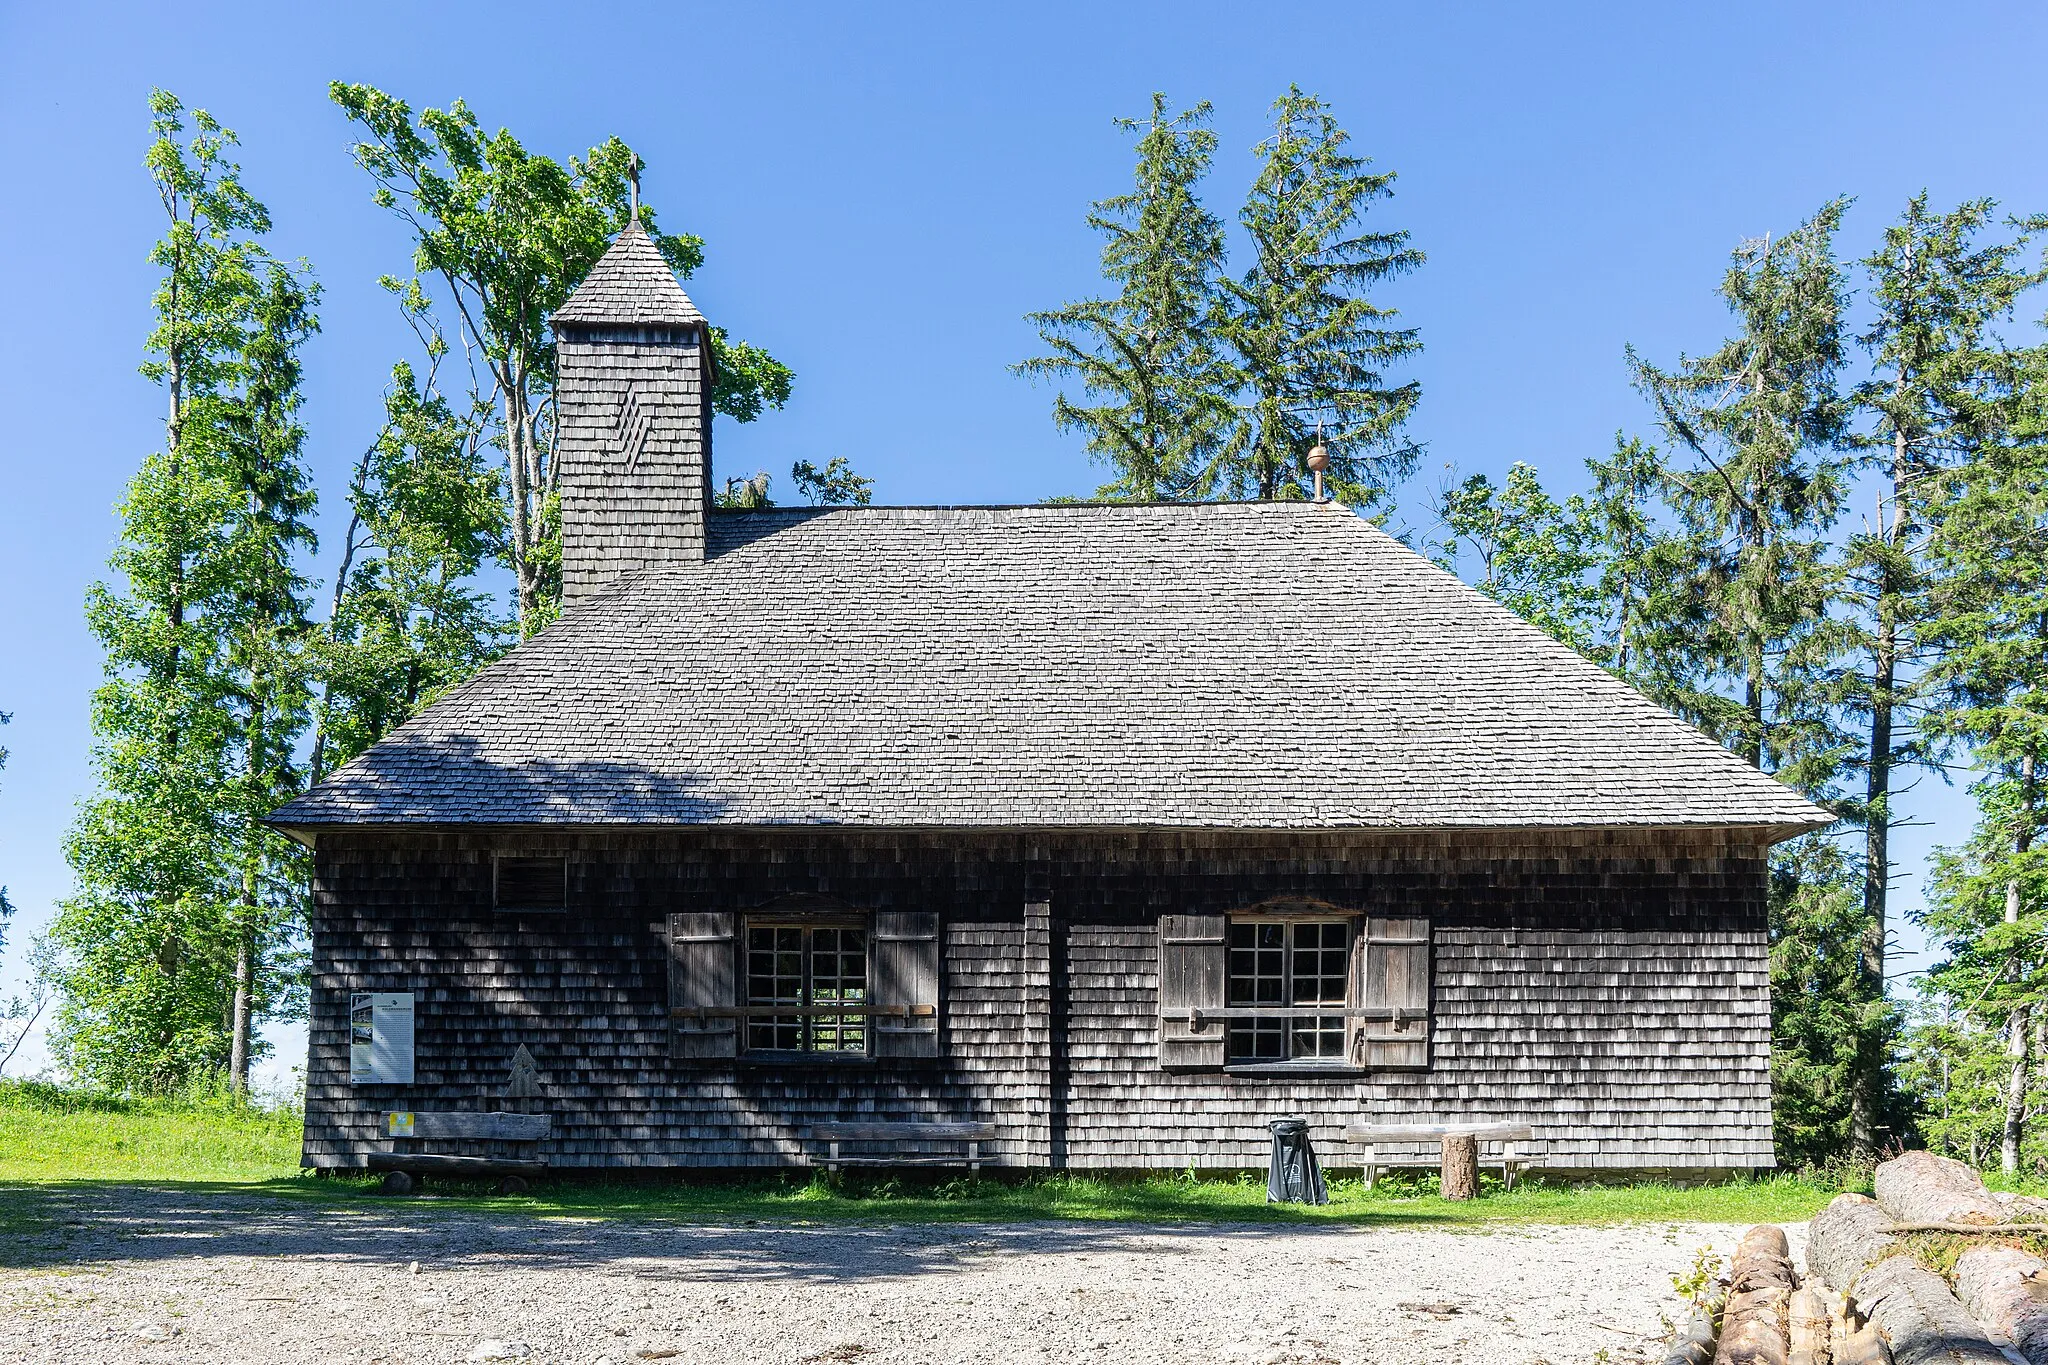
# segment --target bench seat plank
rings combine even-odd
[[[812,1125],[813,1138],[830,1142],[863,1141],[986,1141],[995,1139],[999,1133],[997,1125],[990,1123],[964,1122],[897,1123],[879,1122],[823,1122]]]
[[[1347,1142],[1368,1143],[1433,1142],[1447,1136],[1468,1135],[1483,1141],[1526,1141],[1534,1137],[1531,1125],[1510,1123],[1433,1124],[1377,1124],[1355,1123],[1343,1129],[1343,1137]]]
[[[374,1170],[465,1175],[516,1175],[545,1171],[548,1163],[543,1159],[506,1159],[427,1154],[371,1152],[366,1159],[368,1168]]]
[[[966,1158],[959,1156],[841,1156],[827,1160],[828,1167],[855,1166],[880,1167],[909,1166],[958,1167],[971,1164]],[[978,1160],[972,1163],[976,1168],[980,1164]]]

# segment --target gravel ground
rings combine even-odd
[[[1669,1280],[1707,1243],[1726,1255],[1743,1229],[1721,1225],[1465,1230],[1052,1223],[919,1226],[776,1223],[718,1226],[499,1216],[372,1200],[336,1206],[161,1191],[9,1195],[5,1207],[55,1220],[0,1230],[0,1362],[346,1362],[423,1365],[497,1358],[574,1365],[673,1360],[679,1365],[923,1365],[928,1362],[1256,1365],[1526,1365],[1651,1359],[1663,1312],[1677,1311]]]

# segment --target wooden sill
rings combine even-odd
[[[1324,1062],[1260,1062],[1226,1064],[1222,1070],[1224,1075],[1253,1078],[1356,1079],[1373,1074],[1368,1068]]]

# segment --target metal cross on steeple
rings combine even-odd
[[[629,156],[629,178],[631,198],[631,223],[638,225],[640,206],[640,172],[642,163],[636,151]]]

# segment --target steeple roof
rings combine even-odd
[[[669,326],[704,324],[704,319],[681,286],[656,244],[635,219],[596,263],[566,303],[553,316],[553,323],[587,326],[636,325]]]

